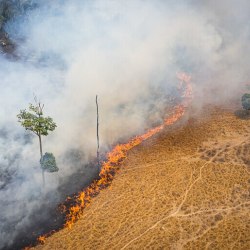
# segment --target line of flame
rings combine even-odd
[[[158,126],[149,130],[144,134],[133,138],[128,142],[124,144],[119,144],[114,147],[112,151],[107,154],[107,160],[103,162],[102,167],[100,173],[100,179],[93,182],[90,186],[80,193],[75,197],[76,205],[69,208],[69,212],[66,217],[66,221],[65,226],[71,228],[72,226],[80,216],[84,208],[90,204],[92,197],[96,196],[101,190],[110,185],[113,179],[115,174],[119,168],[121,163],[127,156],[127,152],[144,141],[162,130],[166,126],[168,126],[174,123],[178,120],[184,115],[187,105],[189,101],[192,97],[192,87],[190,82],[192,77],[184,73],[179,73],[177,76],[180,81],[180,87],[185,87],[183,103],[175,107],[172,115],[164,120],[164,124]]]
[[[175,107],[174,108],[172,115],[165,119],[164,123],[154,128],[150,129],[145,133],[139,136],[136,136],[128,142],[124,144],[119,144],[114,147],[112,151],[107,154],[107,160],[102,163],[102,167],[99,175],[100,179],[94,181],[84,190],[80,192],[73,198],[68,198],[69,200],[73,199],[75,204],[68,208],[64,207],[64,211],[62,211],[66,213],[66,221],[64,227],[71,228],[74,223],[78,220],[82,213],[84,208],[90,205],[92,198],[98,194],[103,189],[110,185],[113,179],[115,174],[120,167],[121,163],[127,156],[127,152],[133,148],[154,135],[159,132],[165,127],[173,124],[183,116],[188,105],[190,100],[192,99],[192,94],[191,77],[184,73],[180,73],[176,75],[179,80],[180,89],[184,88],[185,90],[183,96],[183,102]],[[38,237],[38,241],[44,245],[46,235]]]

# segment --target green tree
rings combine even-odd
[[[247,110],[250,110],[250,94],[245,93],[242,97],[242,100],[241,98],[243,108]]]
[[[52,171],[46,168],[47,164],[46,166],[45,159],[47,162],[48,158],[47,154],[44,158],[43,155],[42,140],[42,136],[47,136],[49,132],[49,131],[53,131],[57,127],[56,124],[51,117],[44,117],[43,112],[44,105],[41,105],[41,103],[36,101],[36,97],[35,99],[35,105],[31,104],[29,104],[29,110],[28,112],[25,108],[24,110],[20,110],[20,112],[17,116],[18,120],[25,129],[28,130],[32,131],[35,135],[37,135],[39,140],[40,154],[41,158],[40,159],[41,167],[42,171],[43,185],[45,185],[45,179],[44,172],[48,170],[48,172],[53,172],[58,171],[58,169],[56,165],[54,156],[50,153],[49,156],[52,160],[51,162],[54,162],[54,170],[56,171]]]

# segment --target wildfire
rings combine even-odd
[[[175,107],[171,116],[165,119],[163,124],[149,130],[144,134],[133,138],[127,143],[123,144],[119,144],[114,147],[112,151],[107,154],[107,160],[102,163],[102,167],[99,175],[100,179],[95,181],[87,188],[79,193],[74,199],[74,205],[67,209],[64,207],[67,213],[65,227],[71,228],[72,226],[80,216],[84,208],[90,204],[92,198],[98,194],[101,190],[110,185],[113,179],[115,174],[119,168],[120,164],[126,157],[128,151],[162,130],[166,126],[168,126],[174,123],[182,117],[189,102],[192,97],[192,89],[190,81],[191,77],[185,73],[176,74],[180,84],[179,88],[184,90],[183,97],[184,97],[183,102]]]
[[[83,211],[83,209],[90,205],[92,198],[97,195],[100,191],[110,185],[113,179],[115,174],[118,170],[122,161],[126,158],[128,151],[162,130],[166,126],[171,125],[181,118],[184,114],[187,106],[192,98],[192,94],[191,77],[185,73],[181,73],[176,75],[179,80],[179,91],[183,90],[183,102],[175,107],[174,107],[173,112],[169,117],[165,119],[163,124],[149,130],[146,133],[139,136],[136,136],[128,142],[124,144],[119,144],[114,147],[112,151],[107,154],[107,160],[102,163],[102,167],[99,175],[100,179],[92,182],[92,184],[84,190],[79,192],[74,198],[68,197],[66,201],[73,201],[74,205],[73,205],[68,208],[64,205],[61,206],[62,212],[67,214],[66,219],[65,227],[71,228],[72,226],[81,215]],[[36,239],[40,244],[44,244],[47,237],[56,231],[53,231],[48,234],[40,236]]]
[[[39,236],[37,239],[40,244],[44,244],[45,242],[46,236],[42,235],[43,236]]]

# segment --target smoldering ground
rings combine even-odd
[[[70,182],[74,183],[72,176],[80,171],[85,174],[82,180],[83,185],[96,175],[96,169],[83,167],[94,159],[96,148],[95,94],[99,94],[101,121],[100,129],[102,152],[107,151],[115,143],[143,131],[153,124],[160,123],[167,113],[166,108],[172,105],[177,94],[176,85],[176,72],[185,71],[192,75],[195,92],[194,105],[199,107],[206,103],[222,104],[226,101],[238,98],[235,94],[241,83],[249,80],[249,42],[250,34],[248,18],[249,2],[245,0],[235,1],[231,0],[219,1],[163,1],[159,0],[153,1],[142,0],[118,1],[107,0],[99,1],[59,1],[38,1],[32,1],[33,7],[9,20],[4,27],[10,38],[17,45],[15,49],[16,60],[10,59],[2,53],[0,60],[0,165],[1,169],[0,212],[0,248],[5,248],[13,243],[18,235],[32,225],[32,218],[47,217],[46,213],[38,213],[40,207],[46,204],[56,205],[69,190]],[[46,175],[46,188],[42,190],[39,163],[38,139],[18,125],[16,116],[20,109],[26,108],[29,102],[33,102],[34,92],[45,106],[45,115],[50,115],[57,123],[57,129],[47,137],[43,139],[44,151],[55,153],[60,172]],[[22,1],[10,1],[18,5]],[[62,187],[66,181],[67,190]]]

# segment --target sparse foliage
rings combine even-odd
[[[44,175],[44,171],[53,172],[55,172],[59,170],[56,164],[55,158],[52,153],[45,153],[45,155],[43,155],[42,144],[41,136],[47,136],[50,131],[54,131],[57,126],[56,125],[56,124],[51,117],[44,117],[43,115],[43,111],[44,105],[41,105],[40,101],[38,103],[35,97],[35,105],[31,104],[29,106],[29,110],[24,109],[19,111],[21,112],[17,115],[18,119],[18,120],[25,129],[30,131],[39,137],[40,155],[41,156],[40,160],[42,171],[43,179],[43,183],[45,183]]]
[[[40,103],[39,103],[35,106],[32,104],[29,105],[29,111],[24,110],[26,109],[20,111],[20,114],[17,115],[18,119],[18,120],[25,129],[34,132],[37,136],[42,135],[47,136],[49,131],[53,131],[56,127],[55,123],[51,117],[43,117],[43,110],[44,104],[42,107]]]

